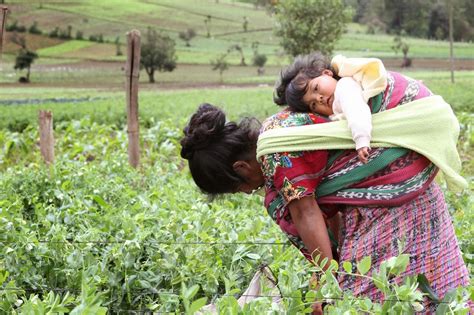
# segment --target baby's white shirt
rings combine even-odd
[[[346,119],[348,123],[348,126],[352,133],[352,137],[356,145],[356,150],[357,150],[363,147],[370,147],[372,126],[370,109],[367,103],[363,100],[362,87],[351,77],[342,77],[337,83],[334,95],[334,99],[332,107],[334,114],[330,116],[330,120],[337,120]]]

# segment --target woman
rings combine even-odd
[[[340,261],[356,262],[367,256],[371,256],[373,270],[377,269],[381,262],[403,251],[410,255],[410,263],[405,274],[424,274],[437,294],[443,296],[450,288],[469,285],[469,276],[461,256],[445,201],[439,188],[433,180],[438,170],[429,160],[413,151],[400,148],[380,148],[371,150],[368,164],[363,164],[358,161],[356,150],[314,150],[298,152],[280,152],[263,155],[257,162],[256,147],[259,131],[255,120],[247,119],[240,123],[226,122],[225,115],[220,109],[208,104],[200,106],[185,129],[185,136],[182,140],[182,157],[188,159],[193,178],[200,189],[209,194],[244,192],[249,193],[265,185],[265,206],[269,214],[293,243],[309,260],[313,252],[319,252],[324,257],[333,258],[326,222],[338,213],[342,214],[339,247]],[[432,94],[419,82],[391,72],[384,95],[369,101],[372,111],[387,109]],[[314,124],[326,123],[328,118],[310,113],[298,113],[287,108],[264,121],[262,131]],[[340,276],[339,281],[342,289],[349,289],[356,295],[364,295],[376,300],[382,300],[381,293],[365,278]],[[278,90],[278,103],[284,104],[290,84],[295,76],[306,68],[311,60],[310,55],[295,59],[295,63],[282,73],[282,80]],[[303,86],[295,95],[304,96],[305,91]],[[426,300],[425,307],[436,308]],[[402,242],[405,248],[398,248]]]

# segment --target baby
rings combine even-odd
[[[370,108],[367,103],[369,99],[385,90],[387,83],[386,71],[381,61],[375,58],[347,58],[340,55],[335,56],[329,64],[326,57],[319,53],[315,53],[299,59],[300,63],[296,62],[291,69],[285,69],[286,73],[296,70],[297,74],[287,85],[285,91],[276,91],[275,102],[280,105],[286,104],[295,111],[310,112],[329,117],[332,120],[346,119],[353,138],[359,159],[363,163],[367,163],[369,154],[372,128]],[[286,77],[282,73],[282,80]]]

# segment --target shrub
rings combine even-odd
[[[49,37],[51,38],[55,38],[59,37],[59,31],[60,33],[59,27],[55,27],[55,29],[49,33]]]
[[[42,34],[42,32],[38,27],[38,25],[36,21],[30,26],[30,27],[28,31],[29,33],[34,34]]]
[[[78,40],[82,40],[84,39],[83,34],[83,32],[81,31],[77,31],[76,34],[76,39]]]

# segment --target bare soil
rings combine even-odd
[[[451,68],[450,59],[443,59],[417,58],[412,60],[412,67],[404,69],[423,70],[421,69],[430,70],[450,70]],[[474,70],[474,59],[455,59],[454,64],[454,70]],[[382,60],[383,61],[387,69],[400,69],[403,59],[387,58]]]

